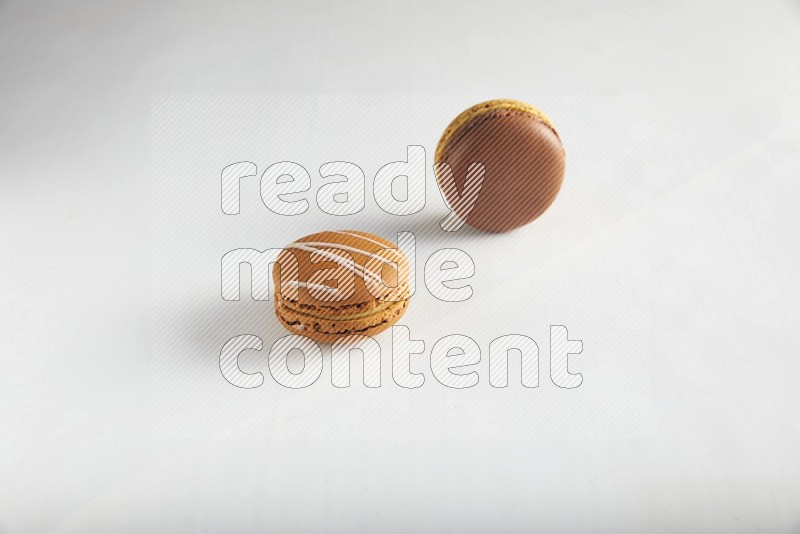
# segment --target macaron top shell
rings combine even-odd
[[[285,247],[273,269],[273,283],[277,297],[300,308],[334,311],[338,314],[362,313],[379,307],[384,303],[402,300],[407,297],[409,266],[407,258],[393,243],[372,234],[350,230],[344,231],[328,231],[312,234],[299,239]],[[298,261],[295,265],[292,256]]]
[[[459,115],[445,131],[437,147],[436,161],[449,164],[458,191],[443,186],[440,175],[436,174],[449,205],[472,226],[489,232],[503,232],[525,225],[540,216],[554,201],[562,185],[565,168],[565,153],[559,137],[551,121],[533,106],[513,100],[495,100],[476,105]],[[469,165],[476,162],[484,164],[485,176],[477,201],[471,211],[460,213],[464,208],[455,195],[463,191]]]

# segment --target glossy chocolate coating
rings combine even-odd
[[[484,163],[485,169],[484,182],[475,206],[465,219],[469,225],[489,232],[503,232],[525,225],[540,216],[555,200],[563,181],[565,166],[565,154],[559,137],[552,128],[530,113],[504,109],[486,111],[455,131],[443,148],[441,161],[451,165],[458,190],[462,192],[469,165],[474,162]],[[446,199],[460,216],[454,193],[445,190]]]

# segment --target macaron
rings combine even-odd
[[[280,323],[290,332],[307,336],[317,342],[331,342],[350,335],[373,335],[389,328],[403,315],[408,307],[411,294],[409,281],[410,267],[408,259],[402,251],[392,243],[378,236],[358,231],[325,231],[303,237],[285,246],[273,268],[273,278],[275,313]]]
[[[484,102],[471,107],[456,117],[441,136],[435,155],[435,163],[447,163],[452,173],[450,183],[440,165],[436,165],[437,180],[447,202],[453,211],[470,226],[489,232],[505,232],[528,224],[543,214],[555,199],[561,187],[565,171],[565,153],[559,136],[552,122],[538,109],[523,102],[503,99]],[[482,185],[474,204],[460,200],[471,163],[483,163],[485,172]]]

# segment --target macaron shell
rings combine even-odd
[[[385,309],[371,315],[353,320],[335,320],[321,318],[299,312],[281,305],[276,305],[276,316],[281,324],[292,333],[304,335],[318,342],[329,343],[349,335],[375,335],[389,328],[403,316],[409,305],[409,299],[393,302]]]
[[[456,191],[440,186],[450,206],[471,226],[490,232],[504,232],[524,225],[536,219],[553,203],[562,185],[565,169],[564,151],[560,139],[549,121],[543,120],[541,115],[519,108],[504,107],[503,100],[500,104],[480,109],[469,115],[468,121],[461,120],[458,128],[443,137],[437,150],[439,161],[450,165],[458,191],[463,191],[469,165],[475,161],[485,165],[484,181],[477,200],[471,212],[460,212],[465,207],[457,202]]]
[[[298,261],[299,273],[289,275],[304,284],[327,271],[332,277],[339,273],[342,283],[350,279],[353,283],[352,293],[347,299],[332,301],[317,298],[305,287],[299,287],[299,305],[310,310],[326,309],[339,311],[343,313],[358,313],[375,307],[387,300],[402,300],[407,292],[407,275],[409,267],[407,258],[397,249],[395,244],[372,234],[347,230],[349,231],[327,231],[309,235],[299,239],[293,244],[287,245],[285,250],[279,257],[279,261],[285,261],[290,254],[294,254]],[[363,278],[353,273],[335,272],[342,266],[332,261],[328,261],[325,256],[333,253],[340,254],[343,259],[350,260],[358,267],[367,269],[381,277],[385,285],[374,283],[368,285]],[[282,298],[289,298],[280,291],[286,283],[281,280],[282,270],[277,263],[273,269],[273,283]],[[368,256],[378,252],[383,259],[396,262],[401,276],[398,284],[398,270],[390,265],[384,265],[379,261],[370,261]],[[316,259],[321,261],[311,261],[314,253],[311,249],[323,249],[323,255],[317,255]],[[325,294],[315,293],[319,297]],[[340,249],[336,247],[348,247]]]

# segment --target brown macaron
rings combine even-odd
[[[404,253],[392,243],[375,235],[356,231],[326,231],[307,236],[285,246],[273,269],[273,282],[275,289],[275,313],[282,325],[292,333],[304,335],[318,342],[331,342],[350,335],[374,335],[388,328],[402,316],[408,307],[411,290],[409,282],[410,265]]]
[[[491,232],[503,232],[525,225],[540,216],[554,201],[561,187],[565,170],[565,153],[558,134],[553,125],[539,110],[525,103],[512,100],[492,100],[475,105],[462,113],[452,121],[442,136],[436,149],[435,162],[449,164],[455,186],[447,186],[440,164],[436,166],[438,184],[452,210],[472,227]],[[485,167],[483,182],[474,206],[459,201],[471,163],[481,163]]]

